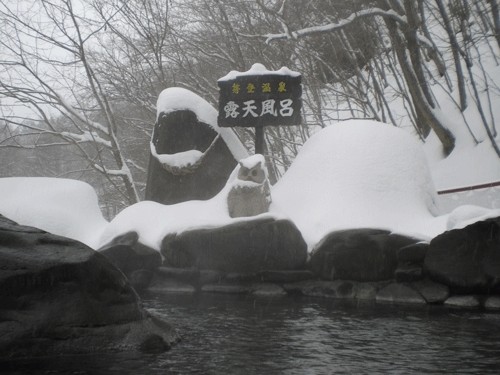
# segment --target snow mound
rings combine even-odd
[[[248,153],[246,149],[240,141],[234,131],[230,128],[220,128],[217,124],[217,110],[204,99],[191,91],[180,87],[172,87],[163,90],[160,94],[157,101],[157,118],[162,113],[167,114],[179,110],[190,110],[195,113],[199,121],[207,124],[222,137],[235,159],[238,160],[248,157]],[[152,150],[155,147],[151,145]],[[180,158],[184,161],[184,157]],[[170,157],[175,159],[175,156]]]
[[[107,224],[99,208],[97,196],[93,188],[86,183],[76,180],[39,177],[13,177],[9,178],[0,178],[0,214],[23,225],[32,226],[62,236],[71,238],[82,242],[95,249],[98,239]]]
[[[446,217],[436,218],[438,210],[435,204],[436,194],[430,174],[426,159],[420,144],[410,135],[402,130],[390,125],[369,120],[350,120],[326,128],[317,133],[306,142],[292,165],[283,177],[272,189],[273,202],[271,212],[282,212],[291,218],[302,233],[310,249],[327,234],[335,230],[366,227],[386,229],[397,233],[416,236],[423,239],[429,239],[445,230]]]

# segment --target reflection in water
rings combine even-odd
[[[341,301],[285,297],[273,299],[245,296],[148,294],[143,296],[145,306],[174,324],[184,340],[169,352],[158,355],[147,355],[132,353],[86,357],[77,357],[0,363],[0,367],[14,373],[54,373],[61,372],[79,374],[178,374],[323,374],[362,373],[379,374],[402,373],[497,373],[500,366],[500,315],[448,310],[443,308],[382,306]]]

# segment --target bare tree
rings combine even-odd
[[[85,159],[89,167],[103,175],[117,190],[129,204],[139,201],[138,194],[131,172],[122,152],[116,133],[121,124],[111,104],[109,93],[103,85],[92,56],[96,47],[95,40],[106,27],[106,21],[96,21],[86,4],[78,2],[78,7],[70,0],[63,0],[55,3],[47,0],[23,1],[0,0],[0,19],[1,25],[0,46],[2,50],[1,69],[0,97],[16,105],[22,105],[24,110],[1,114],[3,120],[8,124],[26,128],[24,135],[51,135],[50,143],[43,143],[43,137],[35,145],[39,147],[60,144],[71,144],[78,150],[81,157]],[[63,130],[54,120],[61,117],[66,120]],[[2,145],[8,145],[8,139],[2,141]]]
[[[427,87],[421,60],[420,47],[434,49],[434,45],[428,43],[426,39],[417,32],[418,20],[417,21],[416,3],[412,0],[405,0],[406,8],[397,1],[377,0],[378,7],[369,7],[355,12],[346,17],[334,22],[311,26],[293,30],[285,26],[281,32],[266,34],[267,42],[283,39],[295,39],[302,38],[317,34],[339,32],[354,22],[362,18],[382,17],[388,30],[388,34],[394,47],[398,61],[413,102],[418,117],[422,123],[420,127],[431,126],[443,145],[444,154],[448,155],[453,150],[455,140],[453,135],[443,120],[444,116],[437,115],[439,109],[435,107],[432,97]],[[287,1],[282,1],[282,10]],[[262,2],[261,6],[266,7]]]

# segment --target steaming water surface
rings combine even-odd
[[[174,324],[184,339],[169,352],[158,355],[131,353],[88,357],[48,358],[43,360],[0,363],[1,368],[8,372],[23,374],[29,373],[122,374],[334,374],[448,373],[500,374],[500,314],[453,310],[443,308],[386,306],[329,300],[284,297],[271,299],[245,296],[148,294],[143,296],[145,306]]]

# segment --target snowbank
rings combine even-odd
[[[291,167],[272,190],[273,203],[270,209],[274,212],[283,212],[293,220],[311,248],[332,230],[368,227],[386,229],[402,234],[413,235],[423,239],[429,239],[445,230],[446,217],[436,218],[438,210],[435,204],[436,194],[422,147],[411,135],[393,126],[368,120],[351,120],[327,127],[310,138],[303,147]]]
[[[149,201],[140,202],[124,209],[109,225],[103,218],[99,209],[96,194],[88,184],[73,180],[50,178],[0,178],[0,214],[20,223],[78,240],[97,250],[117,236],[130,231],[137,231],[140,242],[158,251],[165,235],[196,229],[224,226],[235,222],[271,217],[277,219],[289,218],[296,224],[311,250],[324,236],[334,230],[357,228],[379,228],[428,240],[446,230],[462,228],[479,220],[500,216],[500,211],[474,206],[461,206],[448,215],[436,216],[437,210],[435,203],[436,194],[421,145],[410,135],[397,127],[368,120],[351,120],[327,127],[309,139],[303,147],[292,166],[272,190],[272,202],[269,213],[247,218],[229,218],[227,204],[227,196],[232,187],[239,182],[237,176],[240,165],[235,168],[223,189],[212,199],[205,201],[190,201],[168,206]],[[261,156],[252,156],[241,164],[249,166],[261,160]]]
[[[23,225],[33,226],[52,233],[78,240],[95,249],[95,247],[99,238],[107,223],[99,209],[97,195],[91,186],[86,183],[77,180],[37,177],[13,177],[11,178],[0,178],[0,214]]]

